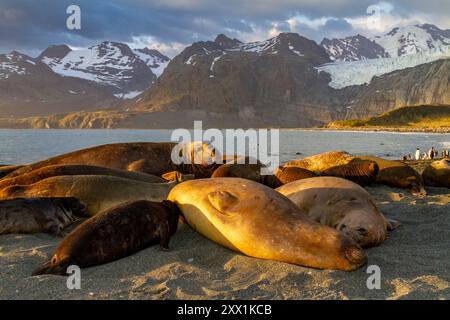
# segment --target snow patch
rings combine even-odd
[[[124,100],[128,99],[132,99],[136,97],[142,93],[144,91],[131,91],[127,93],[124,93],[114,94],[114,96],[120,99]]]
[[[210,71],[212,72],[214,71],[214,67],[215,63],[221,59],[226,53],[227,52],[223,52],[222,54],[214,58],[212,63],[210,67]]]
[[[166,60],[161,57],[152,55],[153,54],[148,53],[138,50],[133,50],[133,53],[151,69],[154,74],[158,77],[162,74],[165,68],[166,68],[170,61],[170,59]]]

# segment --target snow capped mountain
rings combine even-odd
[[[148,66],[157,77],[159,77],[167,66],[171,59],[156,50],[147,48],[142,49],[137,49],[133,50],[134,54]]]
[[[361,35],[349,37],[342,39],[332,39],[324,38],[320,44],[327,52],[332,60],[336,62],[349,61],[357,61],[371,59],[381,58],[390,56],[386,52],[383,47],[371,40]]]
[[[38,59],[34,59],[26,55],[14,51],[8,54],[0,55],[0,116],[28,116],[41,115],[62,112],[69,112],[83,110],[88,110],[101,107],[108,107],[117,102],[110,87],[98,84],[94,82],[72,77],[64,77],[52,71],[52,69]]]
[[[354,85],[361,85],[370,83],[375,76],[380,76],[398,70],[414,67],[441,59],[446,59],[450,58],[450,30],[442,30],[435,26],[430,24],[423,24],[396,28],[383,35],[374,37],[370,40],[366,39],[366,43],[372,43],[371,50],[367,50],[365,55],[358,55],[362,46],[355,45],[354,37],[343,39],[324,40],[321,45],[326,49],[330,56],[336,63],[323,65],[317,68],[320,72],[326,72],[330,74],[332,79],[329,85],[336,89],[340,89]],[[381,48],[385,51],[384,55],[376,58],[369,58],[369,52],[372,57],[377,55],[377,49]],[[360,40],[357,44],[363,43]],[[383,52],[378,50],[379,53]]]
[[[396,57],[423,52],[441,47],[450,45],[450,30],[442,30],[435,26],[430,24],[419,25],[407,26],[393,29],[389,32],[383,35],[376,36],[371,39],[385,49],[391,57]]]
[[[60,56],[63,54],[50,56],[45,54],[40,57],[42,62],[46,64],[56,73],[66,77],[74,77],[96,82],[103,85],[116,87],[120,92],[129,91],[143,90],[150,86],[156,78],[148,65],[143,61],[125,44],[113,42],[102,42],[101,44],[90,47],[86,49],[68,51],[66,55]],[[51,49],[47,51],[57,52]]]
[[[450,45],[450,30],[442,30],[435,26],[430,24],[423,24],[394,28],[389,32],[382,35],[375,36],[369,39],[360,35],[349,37],[342,39],[323,39],[320,45],[326,50],[332,60],[336,62],[347,62],[381,58],[398,57],[410,54],[414,54],[444,47]]]
[[[23,76],[29,74],[30,74],[31,70],[36,68],[36,64],[32,58],[18,52],[14,51],[8,54],[4,54],[0,55],[0,80],[7,80],[10,76],[15,75]]]
[[[217,37],[214,41],[200,42],[195,43],[191,46],[185,49],[178,57],[182,57],[185,65],[197,66],[199,61],[203,61],[205,57],[210,57],[210,70],[213,71],[215,64],[223,57],[227,54],[247,54],[259,56],[266,55],[281,55],[285,57],[299,58],[319,64],[325,61],[330,61],[325,51],[318,47],[316,43],[295,33],[281,33],[277,36],[263,41],[244,43],[236,39],[231,39],[222,34]]]
[[[347,86],[367,84],[371,82],[373,77],[393,72],[394,71],[413,67],[441,59],[450,59],[450,46],[445,47],[439,47],[431,50],[425,51],[415,54],[404,55],[399,57],[374,59],[359,61],[336,63],[328,64],[318,67],[319,72],[326,72],[330,74],[332,79],[329,85],[336,89],[341,89],[347,87]]]

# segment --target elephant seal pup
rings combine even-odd
[[[7,178],[12,178],[25,173],[44,167],[52,165],[87,165],[98,166],[131,171],[137,171],[159,176],[167,172],[174,171],[179,171],[184,174],[194,174],[198,177],[206,176],[210,177],[213,170],[217,167],[214,162],[215,156],[219,156],[214,147],[207,143],[193,142],[189,144],[163,143],[146,143],[120,143],[103,145],[72,152],[51,158],[25,166],[9,174]],[[177,164],[172,161],[173,156],[183,162]],[[190,160],[195,158],[196,162]]]
[[[378,164],[379,170],[375,183],[387,185],[393,187],[407,189],[414,195],[426,196],[427,195],[422,177],[416,170],[400,161],[388,160],[371,156],[360,156],[359,158],[363,160],[375,161]]]
[[[295,181],[318,176],[317,174],[311,171],[297,167],[280,167],[276,170],[274,175],[269,175],[265,177],[264,184],[272,188],[277,188],[285,184]]]
[[[162,248],[168,249],[169,239],[176,231],[180,212],[177,206],[170,201],[154,202],[141,200],[122,204],[101,213],[87,220],[75,229],[61,241],[51,259],[33,272],[33,276],[45,274],[66,275],[67,268],[71,265],[76,265],[81,268],[94,266],[110,262],[130,255],[155,244],[160,244]]]
[[[357,184],[345,179],[334,177],[316,177],[293,182],[285,185],[276,190],[287,197],[306,213],[310,218],[317,222],[336,229],[357,242],[361,247],[366,248],[380,245],[387,238],[387,231],[392,229],[398,225],[398,222],[388,221],[379,210],[375,202],[368,192]]]
[[[160,201],[165,200],[171,188],[177,184],[177,182],[169,183],[149,183],[117,177],[98,175],[79,175],[77,176],[58,176],[45,179],[30,185],[15,185],[0,190],[0,199],[18,197],[74,197],[79,199],[87,205],[87,212],[89,216],[94,216],[100,212],[122,203],[135,200],[139,200]]]
[[[450,188],[450,159],[443,159],[441,160],[432,162],[424,171],[422,175],[426,185],[437,187],[443,187]]]
[[[62,236],[64,228],[76,220],[86,216],[85,205],[77,199],[72,197],[67,197],[63,198],[20,198],[0,200],[0,234],[23,233],[51,233]]]
[[[166,181],[159,177],[140,172],[134,172],[110,168],[86,165],[52,165],[50,166],[42,167],[27,173],[11,178],[5,178],[0,181],[0,189],[13,185],[27,185],[32,184],[44,179],[56,176],[71,175],[103,175],[120,177],[150,183],[162,183]]]
[[[296,205],[283,195],[268,187],[253,181],[239,178],[218,178],[186,181],[173,188],[167,198],[178,205],[186,221],[192,228],[213,241],[235,251],[257,258],[275,260],[305,266],[324,269],[356,270],[366,262],[367,258],[363,250],[351,239],[331,228],[315,222],[307,217]]]
[[[332,151],[305,158],[301,160],[294,160],[287,163],[282,167],[298,167],[312,171],[320,175],[340,177],[350,180],[363,186],[365,186],[375,182],[379,169],[377,163],[371,160],[363,160],[355,157],[344,151]]]

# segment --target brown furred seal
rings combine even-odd
[[[227,177],[240,178],[251,180],[257,182],[261,182],[263,178],[261,174],[261,164],[246,164],[248,163],[243,164],[235,163],[227,163],[218,167],[212,174],[211,178],[223,178]]]
[[[22,174],[27,173],[40,168],[52,165],[90,165],[130,171],[137,171],[159,176],[165,173],[173,171],[179,171],[184,174],[195,174],[197,178],[206,177],[210,177],[212,173],[218,165],[214,163],[214,158],[219,156],[215,149],[210,144],[197,142],[185,145],[173,143],[159,143],[142,142],[138,143],[119,143],[103,145],[80,150],[57,156],[25,166],[10,173],[6,178],[12,178]],[[171,160],[175,156],[185,162],[176,164]],[[189,163],[189,159],[196,160],[196,162]]]
[[[279,167],[276,171],[274,175],[269,175],[265,177],[264,184],[272,188],[277,188],[285,184],[295,181],[319,176],[317,174],[309,170],[297,167]]]
[[[162,202],[151,202],[142,200],[123,204],[105,211],[96,216],[89,219],[80,225],[62,240],[50,260],[33,272],[33,276],[45,274],[66,275],[67,268],[72,265],[84,268],[99,265],[123,258],[151,246],[159,243],[163,249],[168,249],[170,237],[176,232],[179,216],[179,208],[173,203],[166,200]]]
[[[376,162],[379,168],[379,171],[375,183],[382,184],[393,187],[407,189],[414,195],[424,196],[427,195],[422,177],[416,170],[401,161],[389,160],[371,156],[361,156],[357,158],[364,160]]]
[[[63,229],[78,219],[86,216],[85,205],[77,199],[72,197],[54,197],[50,198],[19,198],[0,200],[0,234],[23,233],[50,233],[58,235],[63,235]]]
[[[332,151],[308,157],[300,160],[294,160],[287,163],[282,167],[298,167],[312,171],[319,175],[326,176],[331,176],[344,178],[352,181],[362,186],[365,186],[375,182],[379,169],[377,163],[371,160],[363,160],[353,156],[344,151]]]

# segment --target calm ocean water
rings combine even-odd
[[[356,154],[374,155],[392,159],[400,159],[402,155],[415,152],[416,147],[420,147],[424,152],[433,146],[440,151],[444,148],[450,148],[450,134],[428,134],[373,132],[344,132],[322,131],[288,130],[281,130],[280,135],[280,161],[284,162],[293,159],[332,150],[343,150]],[[32,162],[75,150],[97,145],[118,142],[159,142],[170,141],[172,130],[0,130],[0,164],[20,164]]]

